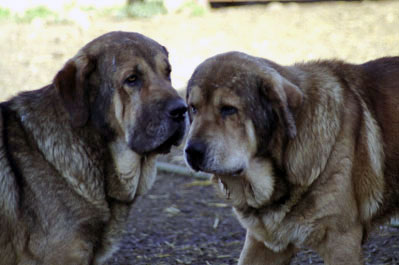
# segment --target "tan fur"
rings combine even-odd
[[[238,264],[288,264],[295,252],[304,247],[316,250],[323,258],[326,264],[362,264],[361,244],[372,224],[384,220],[396,212],[399,198],[396,194],[399,187],[398,165],[399,141],[390,132],[398,132],[399,128],[394,119],[386,119],[398,115],[399,91],[399,57],[385,58],[360,65],[352,65],[337,61],[325,61],[305,63],[284,67],[270,61],[236,52],[231,52],[210,58],[198,67],[189,81],[187,93],[191,124],[185,151],[186,161],[192,168],[215,174],[214,179],[224,197],[231,202],[238,220],[247,231],[247,238]],[[234,111],[223,112],[227,105],[229,109]],[[235,164],[225,161],[244,161]],[[216,98],[223,98],[223,102],[218,102]]]
[[[169,152],[171,146],[179,143],[184,136],[186,106],[171,85],[170,81],[167,50],[162,46],[141,34],[125,32],[111,32],[94,40],[81,49],[57,74],[52,84],[36,91],[25,92],[0,104],[0,228],[0,263],[10,265],[24,264],[35,265],[103,265],[118,248],[119,241],[124,233],[130,210],[136,198],[149,190],[155,181],[156,171],[155,162],[158,154]]]

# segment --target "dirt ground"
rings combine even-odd
[[[168,174],[161,174],[150,193],[139,199],[132,212],[128,232],[123,241],[120,250],[107,265],[117,265],[163,265],[182,264],[211,265],[236,264],[245,238],[245,232],[234,217],[230,207],[215,195],[214,187],[209,185],[205,182],[201,183],[188,177]],[[371,236],[364,248],[364,253],[366,264],[379,265],[390,265],[399,264],[399,228],[384,226],[377,229]],[[297,254],[291,265],[318,264],[324,264],[319,256],[311,251],[305,250]]]
[[[186,13],[175,15],[166,15],[145,19],[120,19],[113,17],[79,13],[74,23],[54,23],[38,19],[29,24],[21,24],[11,21],[1,21],[0,29],[0,101],[20,91],[39,88],[49,83],[55,74],[66,61],[76,53],[79,48],[92,39],[106,32],[115,30],[136,31],[153,38],[168,48],[173,69],[172,78],[175,87],[182,91],[195,67],[208,57],[226,51],[237,50],[268,58],[282,64],[315,59],[337,58],[357,63],[383,56],[399,55],[399,1],[365,1],[361,2],[308,3],[304,4],[274,4],[214,9],[202,16],[194,17]],[[233,216],[230,207],[216,196],[212,186],[197,182],[193,178],[159,172],[157,181],[150,193],[139,199],[132,212],[128,232],[119,251],[108,264],[118,265],[141,264],[236,264],[243,243],[244,231]],[[378,228],[364,247],[367,264],[399,264],[399,229],[387,226]],[[304,250],[298,255],[291,264],[322,264],[320,258],[312,252]]]

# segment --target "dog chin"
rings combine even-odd
[[[211,165],[207,165],[207,163],[203,161],[203,162],[198,163],[198,161],[194,161],[190,160],[187,156],[185,156],[185,160],[187,165],[193,169],[193,170],[198,172],[199,171],[211,174],[218,176],[238,176],[242,175],[246,168],[246,166],[245,165],[241,165],[237,167],[231,168],[225,168],[215,167]]]
[[[169,153],[172,147],[173,146],[177,146],[181,143],[182,139],[182,133],[178,132],[180,131],[178,130],[168,138],[157,147],[153,150],[149,152],[154,153],[165,154]]]
[[[184,136],[184,128],[179,127],[169,133],[164,135],[156,140],[152,140],[146,137],[139,137],[135,138],[130,136],[130,140],[128,143],[129,147],[135,152],[140,155],[143,156],[151,154],[166,154],[170,152],[172,146],[177,146],[181,143]]]
[[[169,153],[173,145],[174,146],[178,146],[181,142],[185,133],[178,129],[168,137],[167,137],[162,141],[160,141],[155,145],[151,148],[142,152],[144,155],[149,154],[165,154]]]
[[[241,166],[240,167],[229,169],[203,169],[205,170],[199,169],[207,173],[214,174],[214,175],[219,177],[228,176],[233,176],[233,177],[242,175],[245,170],[245,167]]]

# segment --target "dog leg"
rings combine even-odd
[[[326,241],[321,244],[319,249],[317,250],[324,260],[325,264],[330,265],[345,265],[349,264],[354,265],[360,265],[364,263],[362,256],[362,250],[361,245],[363,234],[363,229],[362,225],[358,224],[347,231],[343,233],[341,231],[331,230],[327,233],[326,237]]]
[[[101,246],[96,250],[93,262],[93,265],[102,265],[119,249],[119,245],[126,230],[126,225],[130,210],[132,202],[128,204],[123,203],[115,201],[110,202],[111,214],[111,218],[108,223],[108,225],[104,228],[103,237],[101,241]]]
[[[123,142],[119,141],[111,144],[111,150],[117,174],[110,176],[107,180],[107,196],[109,199],[109,205],[111,212],[111,216],[107,225],[104,229],[101,245],[95,253],[93,265],[99,265],[103,264],[118,250],[120,242],[125,231],[130,209],[138,195],[143,193],[150,188],[154,181],[156,173],[156,169],[155,164],[156,156],[152,155],[144,159],[135,153]]]
[[[274,265],[288,265],[293,255],[295,254],[296,250],[293,246],[288,246],[287,249],[283,250],[280,252],[275,252],[265,246],[265,244],[259,241],[252,236],[250,232],[247,231],[245,243],[239,259],[239,265],[267,265],[265,264]]]

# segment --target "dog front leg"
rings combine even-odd
[[[361,245],[363,234],[363,229],[362,225],[358,224],[353,226],[345,232],[334,230],[329,230],[326,236],[325,241],[321,244],[317,250],[324,260],[325,264],[330,265],[345,265],[349,264],[354,265],[359,265],[364,264],[362,256],[362,250]]]
[[[106,178],[106,194],[110,212],[110,218],[104,228],[102,236],[94,254],[93,265],[102,265],[118,250],[119,244],[123,236],[131,207],[134,202],[141,175],[141,157],[135,153],[122,141],[117,141],[111,144],[111,151],[113,162],[109,164],[110,169],[109,170],[110,174]]]
[[[248,230],[247,231],[246,238],[243,249],[240,255],[239,261],[238,265],[288,265],[290,262],[293,255],[295,254],[296,250],[293,246],[289,246],[284,250],[280,252],[275,252],[270,249],[266,247],[264,243],[254,238]]]
[[[122,239],[125,232],[131,206],[132,203],[127,204],[115,201],[110,201],[111,214],[111,218],[107,224],[104,228],[103,235],[101,240],[100,245],[96,250],[94,254],[93,265],[102,265],[119,249],[119,245]]]

